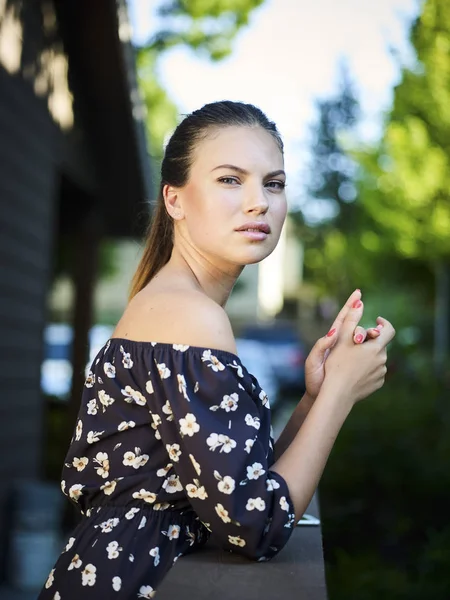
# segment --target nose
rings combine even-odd
[[[264,214],[268,211],[269,205],[264,187],[258,185],[248,191],[248,194],[244,204],[244,211],[248,214],[252,214],[257,215]]]

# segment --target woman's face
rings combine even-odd
[[[238,266],[259,262],[270,254],[277,244],[286,215],[285,178],[283,157],[277,144],[271,134],[259,127],[232,126],[211,131],[196,147],[187,185],[177,189],[178,215],[175,219],[175,244],[178,236],[186,243],[208,259]]]

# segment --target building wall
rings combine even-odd
[[[55,127],[43,102],[39,102],[28,84],[19,78],[12,78],[4,70],[0,69],[0,269],[0,453],[0,498],[3,507],[13,479],[37,475],[40,464],[42,405],[40,395],[41,333],[45,317],[47,288],[49,280],[55,193],[57,185],[55,163],[57,139]],[[0,512],[0,531],[4,531],[5,510]]]
[[[42,356],[42,334],[47,312],[47,293],[52,271],[52,254],[58,210],[61,169],[73,163],[72,172],[80,171],[76,161],[77,152],[68,152],[65,131],[73,126],[72,99],[68,88],[67,65],[50,1],[30,3],[10,2],[0,4],[0,391],[0,582],[5,578],[7,539],[13,516],[10,503],[14,482],[19,479],[39,477],[42,464],[44,406],[40,391],[40,368]]]

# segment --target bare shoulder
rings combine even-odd
[[[226,311],[218,304],[201,292],[184,289],[182,293],[165,291],[157,294],[143,295],[132,300],[117,327],[114,333],[114,337],[122,337],[142,341],[148,341],[181,344],[219,349],[230,352],[236,353],[236,345],[231,325]]]

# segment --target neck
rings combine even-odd
[[[221,306],[224,307],[240,274],[244,268],[243,266],[219,264],[213,261],[200,253],[195,249],[183,244],[175,244],[170,259],[163,270],[171,271],[174,275],[176,272],[178,280],[183,277],[187,284],[204,293]]]

